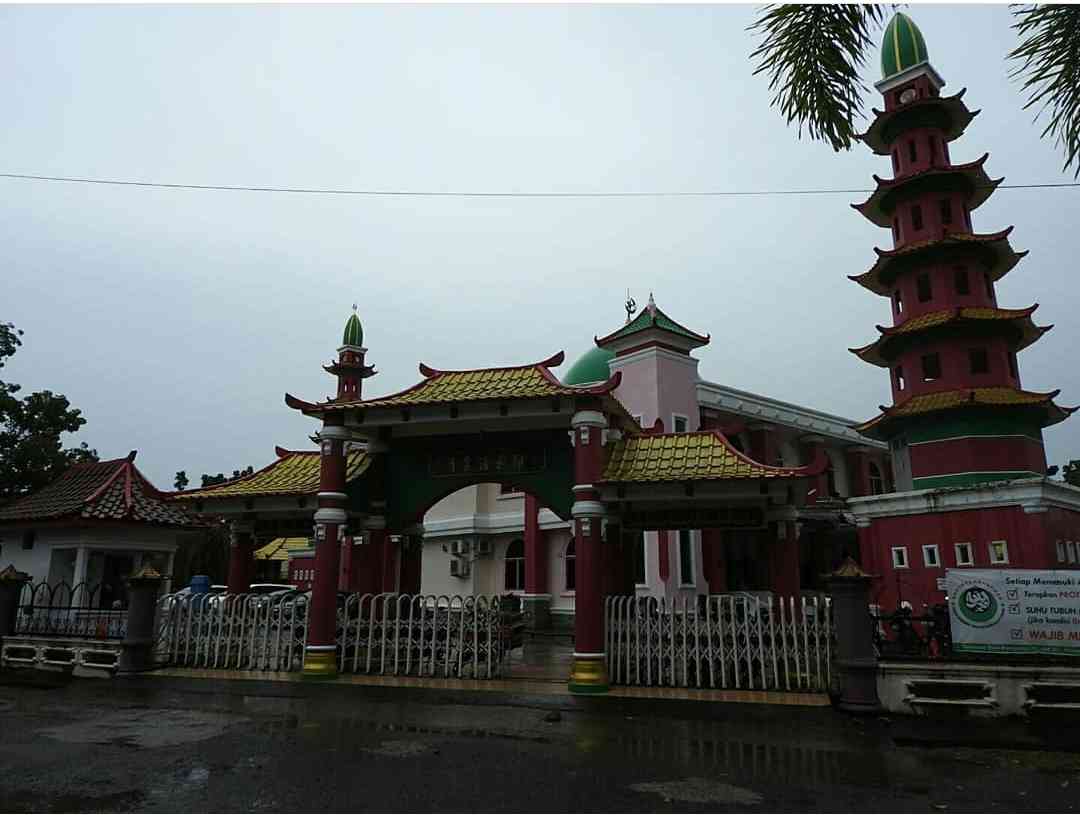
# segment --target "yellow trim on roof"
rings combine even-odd
[[[450,372],[440,372],[402,393],[359,403],[364,407],[409,406],[497,399],[540,398],[573,393],[572,389],[557,384],[543,374],[538,366]]]
[[[309,538],[276,538],[253,553],[253,559],[260,560],[288,561],[290,553],[298,550],[310,548],[311,543]]]
[[[251,475],[228,483],[176,495],[177,500],[206,499],[218,499],[280,495],[312,495],[318,493],[320,476],[320,457],[318,451],[290,453]],[[346,481],[350,481],[363,474],[370,465],[371,458],[363,451],[354,451],[347,454]]]
[[[633,436],[616,444],[604,469],[603,480],[610,482],[652,482],[733,479],[754,479],[798,476],[794,469],[770,467],[754,462],[735,451],[718,433],[710,430],[692,433]]]

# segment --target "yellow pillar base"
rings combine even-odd
[[[587,654],[583,655],[574,654],[568,687],[571,693],[580,694],[600,694],[608,692],[610,688],[606,672],[604,655]]]
[[[337,668],[336,649],[323,650],[305,650],[302,674],[302,679],[335,679],[338,673]]]

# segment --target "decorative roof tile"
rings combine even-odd
[[[1045,412],[1043,427],[1062,421],[1079,408],[1059,406],[1052,401],[1061,392],[1057,390],[1047,393],[1031,392],[1009,387],[990,387],[942,391],[914,396],[897,405],[890,407],[881,406],[882,413],[873,419],[855,426],[856,431],[878,438],[884,437],[884,427],[893,421],[940,411],[973,407],[1018,407],[1043,408]]]
[[[1008,239],[1012,226],[1000,232],[988,234],[950,233],[941,238],[912,242],[891,250],[874,249],[879,258],[867,272],[857,275],[848,275],[850,279],[881,296],[891,296],[893,283],[899,274],[926,261],[931,255],[942,256],[946,254],[963,253],[965,257],[973,253],[979,263],[992,281],[997,281],[1015,266],[1028,252],[1014,250]]]
[[[278,447],[276,451],[278,459],[265,467],[253,473],[225,483],[204,488],[173,494],[173,500],[205,500],[278,496],[304,496],[317,494],[319,490],[320,472],[320,451],[291,451]],[[347,455],[346,481],[350,482],[364,473],[370,465],[371,459],[364,451],[354,450]]]
[[[199,523],[183,509],[169,502],[168,495],[157,490],[134,466],[135,451],[126,458],[74,465],[53,482],[35,493],[0,509],[0,522],[89,519],[108,521],[121,521],[170,526],[191,526]]]
[[[709,480],[733,480],[775,478],[792,478],[814,475],[824,469],[826,462],[822,460],[806,467],[797,468],[768,466],[754,461],[734,449],[721,433],[714,431],[699,431],[690,433],[653,434],[632,436],[616,443],[605,468],[603,478],[604,482],[679,482]]]
[[[308,549],[312,546],[309,538],[295,537],[287,538],[283,537],[274,539],[254,552],[252,557],[257,560],[287,561],[291,552]]]
[[[877,155],[888,155],[894,142],[904,132],[913,128],[931,126],[940,131],[945,141],[950,142],[960,137],[979,111],[970,111],[962,100],[966,90],[962,90],[955,95],[946,97],[926,97],[886,111],[873,110],[874,119],[867,131],[856,137],[871,148]]]
[[[709,335],[700,335],[675,321],[654,304],[651,294],[649,304],[633,320],[606,336],[595,340],[596,344],[602,347],[614,341],[651,329],[663,330],[698,344],[707,344],[710,340]]]

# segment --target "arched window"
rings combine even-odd
[[[505,591],[525,590],[525,568],[524,545],[522,539],[515,539],[508,546],[504,557],[505,563],[505,582],[504,587]]]
[[[565,552],[565,591],[575,591],[576,584],[575,561],[576,563],[575,543],[573,539],[567,545]]]
[[[876,463],[870,461],[868,469],[870,493],[873,495],[879,495],[884,493],[884,480],[880,469]]]

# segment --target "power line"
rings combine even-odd
[[[755,190],[625,191],[576,192],[455,191],[321,188],[257,186],[175,183],[10,173],[0,173],[0,178],[26,180],[169,189],[182,189],[212,191],[255,192],[382,197],[484,198],[664,198],[755,196],[785,196],[872,193],[870,188],[845,189]],[[1026,189],[1080,187],[1080,182],[1044,183],[1000,185],[996,189]]]

